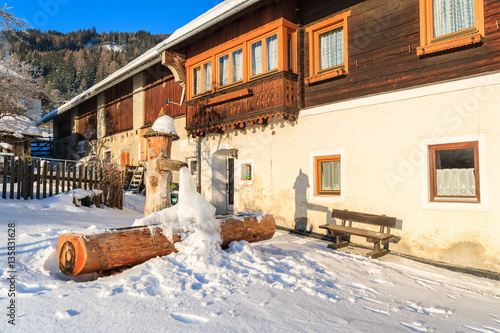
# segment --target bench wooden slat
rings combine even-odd
[[[357,228],[343,226],[339,225],[328,224],[326,225],[318,226],[321,228],[331,230],[333,234],[342,233],[346,233],[364,237],[371,238],[378,240],[385,240],[394,237],[394,235],[368,230]]]
[[[394,228],[396,225],[396,218],[387,216],[361,213],[351,211],[334,209],[333,208],[331,216],[334,218],[337,218],[348,221],[356,222],[360,222],[368,224]]]

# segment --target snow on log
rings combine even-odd
[[[177,251],[174,244],[181,241],[180,236],[174,233],[171,241],[163,235],[161,227],[157,224],[156,225],[142,226],[112,229],[103,233],[86,235],[82,234],[61,234],[59,238],[57,253],[58,266],[62,273],[69,276],[98,272],[140,264],[154,257],[167,255]],[[272,215],[266,215],[259,221],[253,216],[246,217],[242,220],[231,218],[221,220],[222,248],[227,248],[230,242],[243,240],[253,242],[271,239],[275,233],[276,225]]]

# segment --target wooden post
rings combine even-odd
[[[83,166],[81,165],[77,167],[78,173],[78,188],[83,188],[82,185],[82,175],[83,177],[82,172]]]
[[[32,160],[30,164],[29,171],[30,176],[29,185],[29,197],[32,199],[34,199],[34,184],[33,186],[36,177],[35,176],[34,168],[35,164],[35,160]]]
[[[172,170],[162,170],[158,168],[157,164],[159,160],[170,159],[171,155],[171,151],[172,141],[180,139],[177,135],[166,133],[161,133],[150,130],[143,135],[147,140],[147,148],[148,152],[147,163],[147,170],[145,176],[146,198],[144,211],[144,215],[146,216],[154,212],[167,208],[171,206],[171,198],[170,187],[172,179]]]
[[[22,167],[21,158],[18,158],[17,163],[17,175],[16,179],[17,183],[17,194],[16,196],[17,200],[20,200],[21,196],[22,186],[22,182],[21,178],[22,174]]]
[[[10,199],[14,199],[14,192],[15,174],[15,168],[16,160],[13,158],[11,158],[10,163],[10,192],[9,197]]]
[[[87,187],[89,187],[88,180],[88,165],[85,165],[84,170],[84,176],[83,180],[84,188],[86,190],[90,189]]]
[[[37,160],[36,165],[37,165],[36,182],[37,186],[36,191],[36,199],[40,199],[40,191],[41,173],[41,160]]]
[[[53,195],[53,162],[49,162],[49,197],[52,197]]]
[[[61,234],[58,243],[57,256],[59,269],[66,275],[71,276],[94,272],[99,272],[139,264],[155,257],[167,255],[177,251],[173,244],[181,241],[180,234],[174,231],[171,243],[162,233],[160,226],[151,225],[145,226],[122,228],[108,230],[104,233],[87,235],[79,234]],[[232,219],[221,220],[220,232],[222,240],[221,248],[227,248],[230,242],[243,240],[253,242],[271,239],[275,233],[276,225],[272,215],[266,215],[260,222],[254,217],[245,217],[243,221]]]
[[[47,196],[47,161],[44,161],[43,166],[44,164],[43,171],[43,177],[42,175],[43,181],[43,198],[45,199]]]
[[[72,185],[72,189],[78,188],[77,187],[77,169],[76,165],[77,164],[73,165],[72,170],[73,173],[72,178],[73,178]]]
[[[3,184],[2,198],[5,199],[6,199],[7,185],[7,176],[8,178],[7,169],[9,167],[11,159],[6,156],[5,155],[4,159],[2,176],[3,182],[2,186]]]
[[[55,191],[55,195],[59,194],[60,188],[59,189],[60,184],[61,168],[61,163],[57,163],[56,166],[56,173],[55,178],[56,176]]]

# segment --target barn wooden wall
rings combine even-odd
[[[163,108],[165,114],[171,117],[178,117],[186,114],[186,106],[180,106],[170,103],[166,106],[165,99],[168,99],[173,102],[180,103],[182,94],[182,88],[179,84],[175,82],[174,77],[170,70],[159,63],[145,70],[145,116],[144,123],[146,126],[151,124],[158,118],[161,108]]]
[[[89,139],[93,140],[97,138],[97,97],[94,97],[85,101],[78,105],[77,128],[77,140],[80,141],[85,139],[85,133],[88,128]]]
[[[107,136],[129,130],[133,128],[133,78],[131,77],[113,86],[105,91],[106,110],[105,114],[106,118],[106,134]]]

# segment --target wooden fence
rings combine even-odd
[[[122,209],[123,203],[123,188],[120,186],[112,185],[103,172],[102,168],[90,165],[66,165],[62,163],[56,163],[39,159],[4,157],[4,162],[0,169],[0,179],[2,180],[0,189],[3,199],[37,199],[49,197],[78,188],[89,190],[102,190],[102,205],[110,207],[116,207]]]

